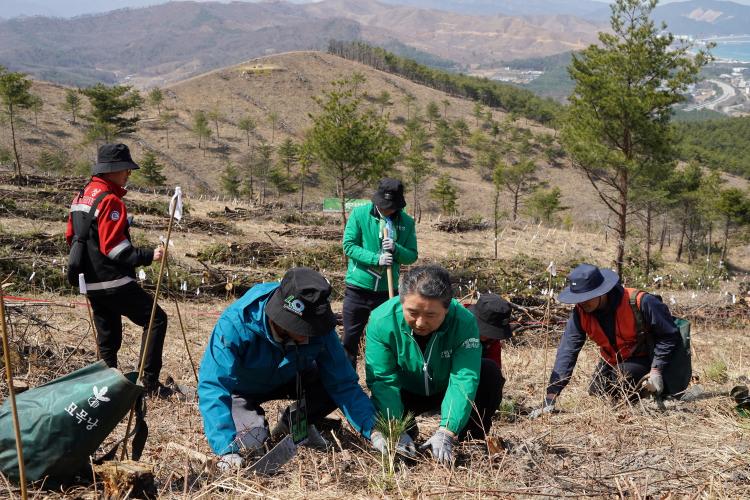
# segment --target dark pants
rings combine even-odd
[[[502,398],[502,392],[505,381],[498,366],[494,361],[487,359],[482,359],[479,382],[470,419],[458,435],[459,440],[470,439],[483,439],[489,434],[493,418]],[[401,397],[405,413],[412,412],[415,416],[432,410],[440,410],[446,391],[428,396],[424,396],[401,390]],[[418,434],[418,429],[415,424],[408,432],[415,439]]]
[[[651,366],[651,359],[647,356],[642,356],[629,359],[612,367],[602,359],[595,368],[589,388],[589,394],[594,396],[609,397],[613,399],[619,399],[623,398],[632,399],[637,396],[638,389],[637,384],[642,377],[649,373]]]
[[[122,343],[122,316],[125,316],[137,325],[143,327],[144,333],[141,340],[141,353],[146,339],[150,315],[154,300],[152,296],[136,284],[130,284],[113,294],[97,295],[89,296],[93,312],[93,317],[97,332],[97,339],[101,356],[109,367],[117,367],[118,362],[117,355]],[[162,352],[167,329],[167,314],[157,305],[150,341],[146,352],[143,381],[147,389],[154,387],[158,384],[159,375],[162,367]]]
[[[337,407],[322,384],[317,367],[301,372],[301,378],[302,386],[305,396],[308,424],[314,424],[333,412]],[[234,420],[242,419],[240,414],[244,411],[249,412],[255,412],[260,415],[266,415],[260,404],[270,401],[279,400],[297,400],[296,377],[292,379],[279,387],[263,395],[246,395],[236,394],[232,395],[233,402],[232,411]],[[289,425],[289,407],[287,407],[281,417]]]
[[[358,354],[360,341],[372,310],[380,305],[389,299],[388,292],[376,292],[346,285],[345,294],[343,304],[343,319],[344,333],[342,341],[345,350],[349,359],[355,367]]]

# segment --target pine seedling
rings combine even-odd
[[[388,418],[382,414],[379,414],[376,420],[374,428],[378,432],[382,433],[386,440],[387,446],[387,452],[383,455],[382,460],[383,482],[385,486],[389,485],[392,481],[395,475],[396,469],[396,452],[400,436],[414,425],[414,414],[410,412],[399,418]]]

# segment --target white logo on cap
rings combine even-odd
[[[288,310],[293,313],[301,317],[305,309],[305,304],[301,300],[297,299],[292,295],[289,295],[284,301],[283,308]]]

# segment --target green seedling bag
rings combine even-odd
[[[123,375],[119,370],[107,367],[103,360],[15,396],[22,440],[27,481],[38,481],[44,479],[47,487],[71,481],[89,465],[90,459],[104,440],[130,410],[143,391],[143,387],[134,383],[137,373]],[[0,408],[0,471],[13,482],[20,480],[10,404],[7,400]]]

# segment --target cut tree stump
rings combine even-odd
[[[125,461],[109,461],[102,464],[93,466],[94,472],[100,477],[104,484],[104,497],[109,499],[130,498],[142,498],[151,499],[157,497],[157,491],[154,481],[153,466],[146,463],[127,460]]]

